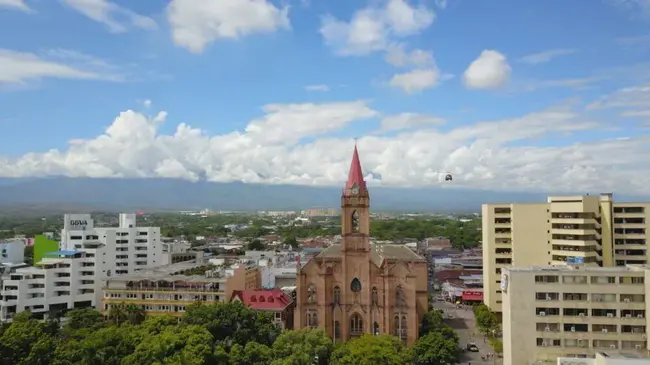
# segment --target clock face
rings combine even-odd
[[[351,192],[353,195],[357,195],[359,193],[359,189],[357,185],[353,185],[352,189],[351,187]]]

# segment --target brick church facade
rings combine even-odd
[[[383,245],[370,243],[370,197],[363,175],[357,149],[355,145],[349,176],[341,197],[341,243],[329,247],[298,269],[295,320],[296,328],[310,327],[323,329],[336,343],[367,334],[391,334],[401,339],[409,346],[414,344],[418,337],[418,331],[421,318],[428,309],[427,265],[425,260],[403,245]]]

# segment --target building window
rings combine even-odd
[[[335,286],[333,292],[333,302],[335,305],[339,305],[340,303],[340,294],[341,294],[339,286]]]
[[[359,214],[357,210],[354,210],[352,214],[352,229],[354,233],[358,233],[359,231]]]
[[[314,303],[316,300],[316,287],[314,284],[310,284],[308,287],[308,295],[307,299],[308,303]]]
[[[340,337],[340,323],[339,321],[335,321],[334,324],[334,337],[335,339],[339,339]]]
[[[395,296],[396,302],[396,306],[405,306],[406,304],[406,300],[404,292],[402,285],[398,285],[396,289]]]
[[[379,324],[376,322],[374,322],[373,327],[373,334],[378,335],[380,333],[379,328]]]
[[[362,287],[360,280],[358,278],[354,278],[351,283],[351,291],[357,293],[361,291]]]
[[[351,335],[356,336],[357,336],[363,333],[363,320],[361,316],[355,312],[350,319],[350,329]]]
[[[378,294],[378,289],[375,287],[372,288],[371,297],[371,304],[374,305],[378,306],[379,305]]]
[[[317,313],[313,312],[308,312],[307,315],[307,326],[311,327],[312,328],[317,328],[318,326],[318,317]]]
[[[407,317],[404,315],[400,316],[399,314],[396,314],[394,318],[394,335],[403,341],[406,341],[407,337]]]

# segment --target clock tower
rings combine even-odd
[[[369,253],[370,249],[369,238],[370,211],[369,210],[369,193],[364,179],[357,148],[355,144],[348,178],[341,197],[341,216],[342,238],[341,251],[346,253],[359,252]]]

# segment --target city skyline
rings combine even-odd
[[[58,175],[77,177],[164,177],[207,181],[339,186],[345,179],[348,154],[357,136],[369,186],[443,186],[493,190],[564,191],[613,191],[623,194],[644,194],[650,181],[650,166],[644,158],[649,149],[650,79],[648,22],[650,13],[642,0],[581,3],[497,1],[488,5],[461,0],[419,2],[398,0],[352,2],[336,5],[321,1],[237,1],[233,7],[221,7],[225,2],[155,1],[140,4],[108,0],[44,2],[25,0],[0,1],[0,66],[0,120],[5,132],[0,154],[0,177],[38,177]],[[447,172],[455,176],[452,185],[443,181]]]

